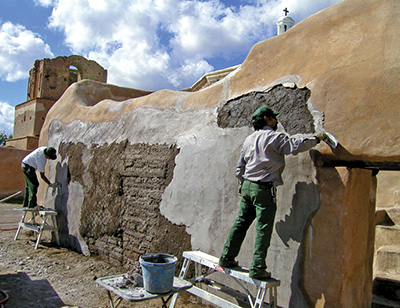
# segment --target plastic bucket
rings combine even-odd
[[[147,292],[152,293],[167,293],[171,291],[173,287],[173,283],[175,270],[175,265],[178,259],[174,256],[166,254],[147,254],[149,255],[144,255],[139,258],[139,263],[141,264],[143,279],[144,287]]]

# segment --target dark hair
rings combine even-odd
[[[254,119],[252,123],[253,125],[254,130],[256,130],[256,131],[261,129],[267,125],[267,123],[264,118],[256,118],[258,119]]]
[[[57,157],[56,153],[57,153],[55,148],[51,147],[47,147],[44,151],[44,154],[50,158],[48,159],[55,160]]]

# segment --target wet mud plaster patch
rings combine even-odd
[[[282,85],[276,85],[267,92],[252,92],[231,100],[224,104],[218,111],[218,126],[223,128],[232,127],[236,127],[251,126],[252,116],[253,112],[259,107],[263,105],[267,105],[279,113],[278,117],[281,123],[284,127],[287,133],[292,134],[303,133],[301,134],[313,133],[315,130],[313,117],[307,105],[311,92],[308,88],[297,88],[296,86],[292,88],[288,88]]]

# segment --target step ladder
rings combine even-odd
[[[184,261],[181,270],[179,274],[179,278],[188,280],[186,276],[191,260],[195,264],[195,278],[189,280],[195,285],[186,291],[211,303],[223,308],[240,308],[240,306],[200,287],[205,284],[208,288],[216,291],[215,293],[221,292],[234,297],[239,301],[246,302],[253,308],[258,308],[265,307],[264,302],[265,296],[269,293],[269,307],[277,308],[277,287],[280,286],[280,281],[272,278],[264,280],[250,279],[248,269],[240,267],[229,268],[224,268],[218,265],[219,259],[215,257],[200,251],[185,251],[183,254]],[[240,286],[244,293],[233,289],[223,284],[207,278],[207,276],[215,272],[219,272],[225,274],[233,279]],[[254,285],[257,293],[255,297],[249,291],[249,285]],[[173,308],[178,295],[174,295],[169,308]]]
[[[24,207],[20,208],[15,208],[13,210],[22,211],[22,216],[18,226],[18,228],[13,241],[17,240],[19,234],[21,229],[27,229],[33,231],[37,233],[37,238],[35,246],[35,250],[38,247],[43,231],[50,231],[54,232],[56,239],[58,245],[59,245],[59,241],[55,218],[57,214],[57,211],[50,209],[45,209],[27,208]],[[27,213],[32,213],[32,217],[28,220]],[[47,218],[51,217],[51,223],[50,225]]]

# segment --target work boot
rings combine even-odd
[[[221,267],[228,268],[238,267],[239,265],[238,261],[232,260],[228,260],[220,259],[219,262],[219,264]]]
[[[271,273],[265,270],[261,270],[263,271],[255,272],[255,273],[251,271],[249,273],[249,277],[253,279],[262,280],[266,279],[271,278]]]

